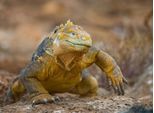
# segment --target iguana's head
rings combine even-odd
[[[53,50],[54,54],[63,54],[71,52],[79,52],[84,53],[88,51],[88,50],[92,45],[92,40],[89,34],[85,31],[84,30],[83,28],[77,25],[74,25],[71,21],[70,23],[69,19],[65,25],[61,24],[61,25],[56,27],[52,33],[51,33],[49,37],[50,37],[54,40],[53,43]]]

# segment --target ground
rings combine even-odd
[[[117,96],[101,97],[99,96],[91,98],[79,98],[78,96],[72,95],[65,93],[67,94],[57,95],[61,97],[61,101],[54,104],[39,105],[33,106],[27,102],[23,100],[19,102],[3,107],[0,110],[0,112],[9,113],[32,113],[30,112],[37,113],[152,113],[152,104],[150,105],[145,105],[141,104],[142,102],[133,98],[125,96]]]

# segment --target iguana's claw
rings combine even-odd
[[[33,98],[32,99],[32,106],[34,106],[40,104],[54,103],[59,103],[57,102],[61,101],[59,97],[55,96],[57,97],[53,97],[49,94],[42,94],[37,96]]]
[[[111,77],[107,77],[109,85],[113,87],[111,88],[113,88],[115,93],[119,95],[124,95],[125,94],[124,89],[124,83],[127,84],[128,84],[127,80],[122,76],[109,76]]]

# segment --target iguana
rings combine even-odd
[[[96,48],[92,46],[92,40],[89,34],[81,27],[72,23],[71,21],[67,21],[67,23],[63,25],[57,26],[42,42],[34,53],[30,62],[21,72],[18,77],[14,80],[7,93],[7,101],[13,100],[17,100],[20,96],[26,92],[30,93],[30,98],[33,105],[42,104],[53,102],[57,99],[52,95],[56,93],[60,93],[67,92],[75,94],[79,94],[81,96],[93,96],[97,95],[98,83],[95,77],[85,71],[87,67],[95,63],[102,71],[106,73],[106,77],[110,84],[118,95],[124,95],[124,83],[128,83],[122,74],[122,73],[119,67],[111,56],[105,52]]]

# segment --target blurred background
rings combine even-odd
[[[153,90],[152,83],[153,83],[152,78],[153,73],[152,68],[153,55],[152,46],[152,27],[153,29],[152,22],[153,15],[152,6],[152,0],[86,0],[0,0],[0,95],[3,95],[8,86],[11,80],[17,76],[22,68],[28,63],[31,58],[32,53],[34,52],[39,44],[47,34],[53,30],[55,26],[65,22],[69,19],[75,23],[83,27],[86,31],[90,33],[93,39],[93,43],[96,47],[101,49],[107,52],[114,58],[115,58],[122,71],[124,75],[129,81],[129,86],[126,86],[127,95],[140,98],[144,100],[147,99],[151,100]],[[92,74],[98,79],[100,86],[100,91],[104,95],[108,94],[108,88],[105,84],[106,82],[104,76],[100,69],[93,65],[89,69]]]

